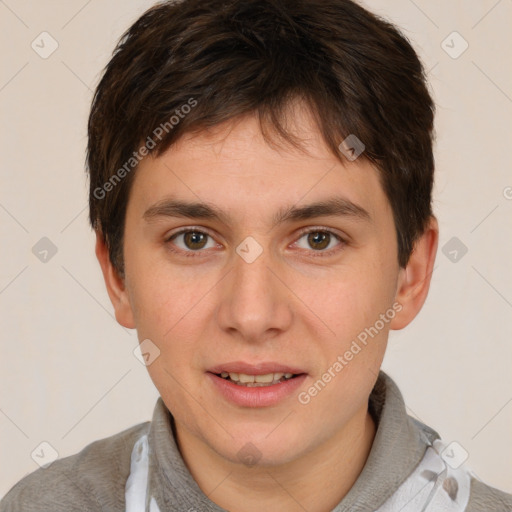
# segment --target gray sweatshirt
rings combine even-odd
[[[134,511],[227,512],[209,499],[201,490],[186,467],[176,444],[173,418],[162,399],[158,398],[151,421],[136,425],[115,435],[91,443],[78,453],[55,461],[50,466],[36,470],[17,483],[0,502],[0,512],[54,512],[93,511],[116,512]],[[477,512],[512,512],[512,496],[483,483],[463,466],[455,469],[446,464],[441,454],[447,448],[434,430],[407,415],[402,395],[393,380],[381,371],[369,399],[369,409],[378,428],[369,456],[361,473],[349,492],[331,512],[445,512],[454,511]],[[145,495],[138,498],[146,505],[138,506],[132,498],[135,487],[129,492],[127,482],[133,483],[136,475]]]

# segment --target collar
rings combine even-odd
[[[407,415],[403,398],[395,382],[381,370],[369,398],[369,410],[373,417],[377,427],[376,433],[369,456],[361,473],[350,490],[332,512],[371,512],[376,510],[391,496],[413,471],[423,457],[427,448],[440,436],[429,427]],[[161,510],[186,510],[194,508],[211,512],[226,512],[207,497],[199,487],[187,468],[177,446],[175,439],[174,419],[160,396],[155,406],[148,436],[149,446],[149,465],[150,469],[149,484],[150,493],[156,500]]]
[[[393,380],[381,370],[369,399],[369,410],[373,417],[377,426],[377,430],[370,453],[361,473],[352,487],[347,494],[332,512],[371,512],[379,508],[390,497],[415,469],[422,459],[428,446],[432,445],[433,441],[439,438],[439,434],[429,427],[411,417],[407,414],[402,394]]]

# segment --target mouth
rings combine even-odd
[[[256,364],[247,363],[239,361],[222,364],[209,369],[208,372],[213,374],[220,378],[238,386],[249,387],[269,387],[306,375],[305,371],[299,368],[275,362],[263,362]]]
[[[273,406],[278,406],[282,401],[290,399],[304,383],[308,374],[300,369],[273,363],[264,363],[257,365],[251,365],[240,363],[231,363],[212,368],[206,373],[216,392],[230,403],[239,407],[258,408]]]
[[[226,372],[224,371],[220,373],[214,373],[219,377],[240,386],[251,387],[259,387],[272,386],[292,379],[304,374],[303,373],[295,374],[289,372],[285,373],[280,372],[264,374],[254,375],[232,372]]]

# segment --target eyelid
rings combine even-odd
[[[211,237],[214,238],[209,229],[204,227],[194,226],[185,226],[187,227],[180,228],[173,232],[164,236],[164,241],[167,242],[171,240],[174,237],[181,234],[189,232],[199,232],[205,234],[206,234]]]
[[[326,232],[335,235],[341,239],[349,238],[347,236],[342,234],[337,230],[333,228],[328,227],[319,225],[316,226],[308,226],[299,230],[298,235],[302,236],[301,235],[312,232]]]

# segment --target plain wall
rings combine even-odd
[[[119,36],[153,2],[141,0],[6,1],[0,3],[0,33],[3,63],[0,69],[1,149],[0,230],[1,385],[0,390],[0,497],[25,475],[38,468],[30,454],[43,441],[51,443],[62,457],[76,453],[89,443],[150,419],[158,394],[143,366],[132,353],[137,344],[136,334],[117,325],[94,254],[94,238],[87,222],[87,185],[84,167],[87,116],[94,88]],[[487,483],[512,493],[512,172],[510,152],[512,128],[512,74],[510,65],[512,2],[491,0],[366,0],[365,5],[399,25],[424,60],[437,106],[436,175],[434,209],[440,223],[440,244],[429,297],[421,313],[408,328],[392,333],[383,367],[400,386],[410,414],[436,429],[446,442],[457,441],[469,454],[468,465]],[[56,51],[44,60],[30,45],[45,30],[59,43]],[[31,250],[38,243],[48,251],[48,262],[42,262]],[[456,59],[463,40],[451,33],[456,30],[470,46]],[[51,246],[41,238],[47,237],[58,250],[51,258]],[[468,249],[462,256],[461,243]]]

